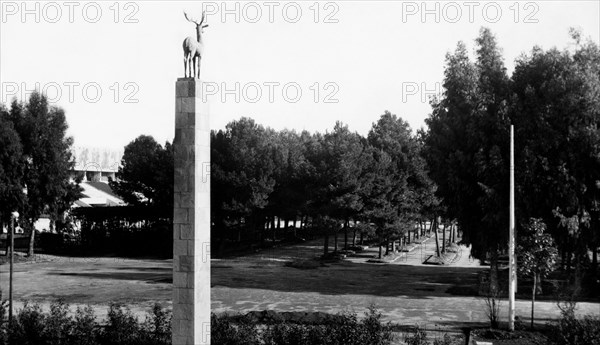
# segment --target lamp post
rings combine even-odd
[[[9,326],[12,322],[13,314],[13,277],[14,255],[14,242],[15,224],[15,220],[19,218],[19,213],[15,211],[11,215],[11,227],[9,235],[10,235],[10,245],[9,268]]]

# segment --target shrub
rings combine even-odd
[[[574,313],[568,313],[563,313],[563,314],[553,327],[551,337],[554,342],[559,345],[575,345],[579,344],[594,345],[600,345],[600,318],[588,315],[581,319],[577,319],[574,315]]]
[[[227,315],[219,316],[211,313],[211,343],[214,345],[234,345],[238,344],[243,345],[250,345],[259,344],[259,339],[257,330],[253,325],[243,320],[241,320],[236,324],[231,323]]]
[[[44,344],[45,323],[46,317],[38,304],[31,305],[26,302],[23,308],[15,316],[12,323],[9,325],[8,334],[8,344],[37,345]]]
[[[356,313],[344,313],[325,320],[323,324],[303,324],[284,321],[260,326],[260,332],[256,331],[258,326],[254,323],[249,323],[247,318],[236,318],[212,315],[211,334],[211,343],[216,345],[227,344],[254,344],[277,345],[361,345],[365,344],[374,345],[389,345],[393,340],[390,324],[382,324],[381,315],[374,307],[370,307],[363,320],[359,322]]]
[[[142,326],[144,342],[143,343],[147,345],[156,345],[167,344],[171,342],[171,326],[172,314],[167,310],[162,308],[159,304],[155,304],[150,315],[146,320]]]
[[[8,343],[7,334],[7,329],[6,325],[7,321],[7,314],[8,300],[3,300],[2,297],[2,291],[0,288],[0,345],[3,345]]]
[[[407,345],[427,345],[429,344],[427,340],[427,334],[421,329],[417,326],[413,331],[413,334],[405,337],[405,341]]]
[[[435,339],[433,343],[433,345],[450,345],[452,344],[452,340],[449,335],[445,333],[441,339]]]
[[[88,305],[88,306],[82,308],[77,306],[77,308],[72,325],[71,336],[72,345],[79,344],[84,338],[86,345],[99,345],[98,339],[99,333],[98,325],[92,307]]]
[[[69,305],[60,300],[51,304],[49,312],[44,312],[39,305],[26,303],[16,314],[11,325],[6,324],[4,302],[0,304],[0,345],[81,345],[171,345],[171,313],[156,304],[141,324],[131,310],[118,304],[110,304],[106,322],[103,326],[97,320],[91,306],[78,307],[73,316],[69,315]],[[346,313],[324,319],[323,324],[303,324],[283,321],[265,326],[248,318],[211,315],[211,343],[215,345],[361,345],[389,345],[394,340],[390,325],[381,323],[381,314],[371,305],[363,320],[359,321],[355,313]]]
[[[141,332],[142,330],[137,318],[132,313],[130,309],[121,307],[123,306],[114,303],[110,305],[107,318],[107,323],[101,335],[101,343],[108,345],[142,345]]]
[[[381,315],[372,304],[368,309],[368,310],[365,314],[365,318],[362,323],[365,330],[366,339],[367,343],[377,345],[383,345],[391,343],[393,340],[393,333],[392,335],[390,324],[382,324],[381,319]]]

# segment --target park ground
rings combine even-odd
[[[371,248],[355,257],[311,269],[301,269],[285,266],[286,262],[311,258],[322,253],[322,240],[316,240],[223,259],[213,259],[211,266],[211,288],[212,310],[217,313],[243,313],[254,310],[301,311],[318,311],[330,313],[353,311],[360,315],[373,303],[383,315],[383,320],[402,325],[418,325],[431,329],[457,329],[462,326],[482,326],[487,324],[485,301],[477,295],[478,273],[488,268],[469,257],[469,248],[463,247],[452,264],[441,266],[423,265],[422,261],[435,250],[435,243],[432,239],[419,244],[390,264],[367,263],[368,259],[377,254],[377,248]],[[115,302],[129,306],[135,313],[141,315],[157,303],[167,307],[171,307],[172,260],[110,258],[79,258],[39,255],[32,260],[15,264],[14,292],[17,309],[26,301],[37,302],[47,309],[50,302],[61,298],[73,306],[91,304],[101,319],[104,315],[110,303]],[[536,302],[536,319],[540,324],[558,318],[560,314],[555,302],[548,300]],[[580,314],[600,315],[600,303],[580,302],[576,311]],[[517,314],[525,322],[530,319],[530,300],[517,300]],[[8,290],[8,264],[0,265],[0,286],[6,299]],[[504,320],[507,307],[504,302],[501,315]]]

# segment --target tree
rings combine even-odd
[[[241,239],[242,229],[262,235],[266,222],[265,209],[268,204],[268,197],[272,192],[275,185],[274,172],[274,164],[272,156],[274,141],[273,131],[257,124],[251,119],[245,117],[239,120],[230,122],[226,127],[225,131],[211,132],[211,182],[214,191],[211,198],[211,211],[215,225],[215,238],[220,237],[223,241],[227,235],[223,232],[229,228],[237,228],[237,238]]]
[[[522,215],[544,219],[557,242],[562,256],[562,264],[571,274],[572,258],[575,258],[575,283],[579,285],[583,271],[584,262],[588,261],[588,250],[592,251],[591,281],[596,282],[597,266],[597,249],[600,242],[600,189],[597,182],[600,171],[600,133],[598,129],[600,100],[600,49],[593,41],[582,42],[580,33],[571,30],[575,51],[552,49],[546,51],[535,46],[530,53],[517,60],[513,78],[514,101],[511,110],[516,127],[516,143],[522,152],[517,163],[524,168],[517,175],[519,193],[528,197],[521,198],[519,206]],[[561,222],[554,221],[555,215],[561,217]]]
[[[386,111],[372,127],[367,139],[372,148],[371,153],[373,157],[368,166],[371,173],[367,175],[368,184],[365,210],[364,217],[377,225],[376,235],[383,241],[388,242],[406,234],[413,229],[414,225],[422,214],[421,210],[425,208],[427,202],[432,201],[426,196],[431,190],[432,184],[427,174],[426,165],[421,154],[422,143],[418,137],[413,135],[410,127],[406,121]],[[421,198],[422,193],[426,194]]]
[[[65,135],[68,128],[64,112],[61,108],[49,106],[46,97],[35,91],[30,97],[27,103],[13,101],[10,111],[7,117],[13,124],[22,143],[24,168],[23,181],[24,185],[27,189],[26,201],[23,205],[23,219],[30,234],[30,239],[28,255],[34,255],[35,230],[33,224],[44,213],[50,214],[52,223],[79,197],[80,188],[77,181],[71,179],[70,174],[75,163],[71,151],[73,138]]]
[[[10,215],[13,211],[22,209],[23,199],[24,196],[22,191],[23,185],[22,177],[23,173],[22,146],[18,134],[15,130],[13,124],[7,118],[8,114],[4,108],[0,106],[0,229],[2,228],[2,224],[10,222]]]
[[[322,164],[323,170],[321,175],[322,183],[321,204],[326,207],[319,208],[344,226],[345,238],[345,246],[348,246],[347,233],[351,219],[355,219],[364,206],[364,202],[361,197],[360,192],[363,187],[362,178],[366,166],[365,147],[367,143],[359,134],[350,132],[347,125],[337,122],[332,132],[324,134],[323,141],[324,152]],[[335,250],[337,250],[337,230],[335,234]]]
[[[447,208],[447,218],[456,218],[463,232],[462,242],[472,245],[472,256],[483,260],[489,257],[491,289],[498,289],[497,270],[499,252],[505,248],[508,240],[505,225],[508,221],[508,177],[508,137],[510,121],[508,115],[509,81],[496,40],[489,29],[482,28],[476,42],[477,47],[475,64],[470,61],[464,44],[460,41],[455,52],[447,55],[444,82],[444,93],[441,99],[432,99],[432,114],[426,121],[429,128],[424,137],[425,147],[425,156],[430,167],[431,177],[439,187],[437,192]]]
[[[520,274],[533,278],[532,297],[531,320],[531,328],[534,329],[534,310],[535,296],[537,292],[537,283],[541,284],[541,278],[545,277],[556,268],[558,252],[555,246],[554,241],[550,235],[545,233],[546,229],[545,223],[540,219],[531,218],[529,222],[524,228],[525,234],[519,237],[517,252],[519,264],[518,267]]]
[[[169,213],[173,208],[173,194],[174,172],[173,149],[170,143],[166,142],[164,147],[157,143],[153,137],[145,135],[141,135],[126,146],[120,166],[116,175],[117,181],[108,181],[111,188],[126,202],[132,205],[141,205],[152,206]]]

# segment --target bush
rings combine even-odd
[[[212,323],[211,328],[211,341],[212,345],[235,344],[295,345],[389,345],[393,340],[390,324],[382,324],[381,315],[374,307],[370,307],[363,320],[359,321],[355,313],[345,313],[329,318],[322,324],[301,324],[282,320],[274,324],[267,324],[260,326],[261,332],[257,332],[257,324],[248,322],[248,318],[239,318],[224,316],[211,316]]]
[[[558,345],[575,345],[579,344],[594,345],[600,345],[600,318],[588,315],[581,319],[577,319],[574,315],[574,313],[563,312],[562,316],[552,328],[551,337],[554,342]]]
[[[110,305],[105,325],[97,321],[91,306],[78,307],[72,316],[69,312],[69,305],[60,300],[51,304],[49,312],[44,312],[39,305],[26,303],[22,309],[18,310],[10,326],[6,322],[4,302],[0,303],[0,345],[143,345],[171,345],[171,313],[156,304],[143,323],[130,310],[114,303]],[[372,306],[365,314],[365,318],[359,321],[355,313],[345,313],[325,319],[322,324],[300,323],[281,321],[274,324],[264,324],[242,317],[218,316],[211,313],[211,344],[216,345],[388,345],[394,340],[390,325],[381,323],[381,314]]]
[[[8,342],[6,329],[7,329],[6,325],[7,321],[7,316],[8,300],[3,300],[2,297],[2,291],[0,288],[0,344],[5,344]]]
[[[77,306],[77,308],[72,325],[71,335],[71,339],[73,339],[73,343],[80,343],[82,339],[86,340],[85,345],[99,345],[99,328],[92,307],[88,305],[88,306],[82,308]]]
[[[428,341],[427,340],[427,334],[421,329],[417,326],[413,331],[413,334],[406,337],[405,336],[405,341],[407,345],[429,345]]]
[[[247,345],[260,344],[257,330],[254,326],[247,322],[242,320],[235,324],[231,323],[227,315],[219,316],[211,313],[211,343],[214,345],[222,344],[223,345],[234,345],[238,344],[243,345]]]
[[[452,344],[452,340],[450,336],[448,334],[444,334],[442,338],[440,339],[435,339],[433,343],[433,345],[450,345]]]
[[[10,326],[4,321],[0,323],[0,344],[23,345],[123,345],[171,345],[170,313],[163,309],[159,305],[155,305],[149,317],[141,324],[129,309],[125,309],[116,304],[110,306],[106,325],[100,325],[97,321],[91,306],[82,308],[78,307],[74,316],[69,316],[69,306],[60,300],[51,304],[49,313],[43,312],[39,305],[31,305],[27,303],[16,314]],[[2,308],[0,308],[0,320],[5,320],[2,316]]]
[[[111,304],[109,308],[107,324],[104,329],[101,335],[101,343],[108,345],[142,345],[142,339],[141,334],[142,330],[137,318],[132,313],[128,308],[123,309],[119,304]]]

